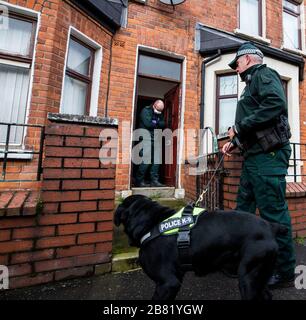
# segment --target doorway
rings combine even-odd
[[[146,52],[140,52],[138,64],[137,83],[137,89],[135,99],[134,119],[133,128],[136,129],[139,127],[139,117],[141,112],[144,107],[152,105],[156,99],[160,99],[164,101],[165,108],[164,109],[165,128],[169,129],[173,132],[178,129],[180,116],[179,99],[181,84],[181,75],[182,61],[177,59],[171,59],[167,57],[157,55]],[[177,167],[177,137],[175,136],[167,141],[163,137],[162,158],[162,163],[160,166],[159,181],[167,187],[177,187]],[[135,176],[138,169],[137,165],[132,164],[131,188],[134,186]],[[172,152],[172,163],[165,163],[165,150]],[[148,171],[145,179],[149,180]],[[165,147],[167,144],[167,150]]]

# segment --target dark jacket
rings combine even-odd
[[[151,137],[152,140],[154,136],[154,129],[163,129],[165,126],[164,116],[163,113],[159,114],[154,113],[152,106],[147,106],[142,109],[140,116],[139,128],[143,128],[149,130]]]
[[[235,123],[238,133],[239,139],[242,143],[247,142],[250,146],[245,156],[262,152],[262,150],[258,143],[256,143],[255,132],[272,126],[277,122],[281,114],[288,116],[286,99],[285,94],[280,77],[276,71],[264,65],[256,65],[251,67],[241,74],[241,76],[244,81],[250,79],[252,80],[246,82],[246,86],[240,97],[237,106]]]

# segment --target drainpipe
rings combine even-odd
[[[205,89],[206,69],[206,64],[220,57],[221,55],[221,51],[222,50],[218,49],[218,52],[214,55],[202,61],[201,70],[201,92],[200,111],[200,129],[204,129],[204,121],[205,101]],[[197,193],[197,197],[199,196],[200,186],[200,177],[201,176],[197,175],[196,182]],[[202,152],[202,146],[200,144],[199,148],[201,154]],[[200,142],[201,140],[201,135],[200,137]]]
[[[110,79],[111,75],[112,61],[112,51],[114,35],[115,34],[111,35],[110,48],[109,64],[108,77],[107,93],[106,95],[105,110],[104,117],[107,118],[108,116],[108,104],[110,88]]]

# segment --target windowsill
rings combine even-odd
[[[288,52],[301,55],[305,57],[306,57],[306,51],[300,50],[301,49],[296,49],[288,48],[284,46],[282,46],[281,49]]]
[[[28,150],[16,149],[9,149],[10,152],[15,152],[13,153],[8,153],[7,159],[25,160],[31,160],[33,159],[33,155],[32,151]],[[0,159],[4,159],[4,153],[2,153],[3,149],[1,150],[0,151]]]
[[[235,29],[234,32],[236,34],[243,37],[248,38],[246,39],[256,40],[266,44],[271,44],[271,40],[261,36],[253,35],[246,33],[239,29]]]

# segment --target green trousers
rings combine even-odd
[[[150,141],[145,141],[144,146],[144,147],[139,153],[140,156],[143,157],[144,161],[140,164],[136,174],[136,183],[138,183],[143,182],[146,174],[149,169],[150,177],[150,182],[154,182],[159,180],[159,173],[161,160],[162,148],[161,144],[157,142],[153,139]],[[151,148],[151,150],[149,153],[149,148]]]
[[[279,252],[276,264],[276,272],[286,277],[291,277],[294,275],[295,261],[295,255],[292,234],[291,218],[288,211],[288,207],[286,199],[286,182],[285,178],[291,153],[290,145],[288,144],[279,150],[264,154],[249,155],[244,161],[240,181],[237,200],[237,210],[245,211],[253,213],[258,209],[261,217],[267,221],[280,223],[288,227],[289,231],[287,235],[281,235],[276,238],[279,248]]]

